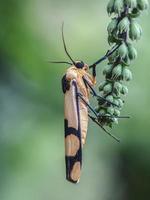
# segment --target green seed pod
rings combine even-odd
[[[139,40],[140,39],[142,34],[142,30],[140,26],[136,21],[132,20],[131,21],[129,35],[132,41],[133,40]]]
[[[138,6],[138,7],[140,10],[144,10],[148,9],[149,5],[149,4],[148,0],[137,0]]]
[[[133,46],[132,44],[128,44],[128,49],[129,55],[128,53],[130,60],[133,60],[137,58],[137,51]]]
[[[117,118],[113,118],[112,120],[114,124],[118,124],[118,119]]]
[[[110,16],[114,11],[114,1],[116,0],[110,0],[107,6],[107,11]]]
[[[118,65],[115,67],[114,68],[112,72],[112,77],[114,80],[121,76],[122,72],[122,65],[118,64],[120,65]]]
[[[103,74],[104,75],[110,74],[112,70],[112,65],[108,65],[104,67]]]
[[[114,87],[114,91],[115,89],[118,95],[121,91],[122,89],[122,84],[118,82],[115,82]]]
[[[112,64],[116,61],[118,54],[117,56],[117,51],[115,51],[112,55],[108,57],[109,63]]]
[[[119,23],[118,25],[118,29],[120,33],[127,32],[129,29],[129,25],[130,23],[128,17],[124,17]]]
[[[122,86],[121,94],[122,93],[124,95],[128,94],[128,88],[126,86]]]
[[[105,109],[100,109],[99,113],[101,114],[99,115],[105,115],[106,111]]]
[[[112,90],[112,84],[108,83],[110,84],[105,85],[103,89],[104,93],[107,94],[111,92]]]
[[[118,43],[118,41],[112,34],[108,36],[108,41],[109,45],[113,44],[114,43]]]
[[[109,102],[113,103],[114,99],[112,95],[108,95],[106,98],[106,100],[111,101]]]
[[[138,18],[136,17],[140,16],[141,12],[138,8],[134,8],[130,14],[129,12],[129,16],[132,18]]]
[[[107,83],[107,81],[104,81],[100,83],[99,87],[99,91],[102,91],[104,87]]]
[[[124,4],[123,0],[115,0],[114,5],[114,12],[120,16],[121,14],[124,10]]]
[[[99,113],[101,108],[102,107],[98,106],[96,108],[95,106],[95,110],[98,114]]]
[[[117,109],[114,110],[114,115],[118,117],[120,116],[120,111]]]
[[[115,39],[116,39],[118,44],[122,41],[124,41],[124,39],[120,34],[118,28],[119,27],[117,27],[112,34]]]
[[[125,0],[125,2],[129,9],[130,7],[132,9],[137,7],[137,0]]]
[[[105,101],[101,99],[98,100],[98,104],[101,108],[102,105],[104,105]]]
[[[119,106],[119,101],[116,99],[114,99],[113,103],[117,106]]]
[[[118,99],[119,104],[120,108],[122,108],[124,104],[122,100],[120,99]]]
[[[130,70],[126,67],[125,66],[122,73],[123,79],[124,80],[128,81],[132,80],[132,74]]]
[[[107,113],[111,114],[112,116],[114,113],[114,108],[112,107],[108,107],[107,109]]]
[[[125,58],[121,60],[121,61],[124,66],[128,66],[132,63],[131,62],[129,58],[129,56],[126,56]]]
[[[110,35],[115,29],[117,25],[118,20],[116,19],[118,18],[113,18],[109,24],[107,28],[108,34]]]
[[[112,35],[108,35],[108,44],[111,45],[114,43],[115,43],[115,39]]]
[[[106,113],[105,116],[112,116],[108,113]]]
[[[112,94],[115,99],[116,97],[117,99],[118,95],[120,95],[120,92],[119,94],[117,90],[113,90]]]
[[[121,43],[123,44],[119,47],[118,52],[118,53],[121,58],[125,58],[128,54],[128,49],[125,43]]]

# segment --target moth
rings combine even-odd
[[[65,135],[65,152],[66,174],[66,179],[73,183],[78,183],[80,179],[81,174],[82,162],[82,150],[86,140],[88,125],[89,118],[98,125],[108,134],[114,138],[115,140],[120,141],[116,137],[111,134],[100,124],[98,119],[101,117],[109,117],[102,114],[102,116],[97,114],[88,101],[91,93],[94,97],[103,99],[107,104],[113,104],[104,98],[98,95],[95,90],[94,87],[96,83],[96,66],[110,56],[113,52],[117,50],[118,46],[115,46],[112,50],[107,52],[106,55],[91,65],[90,66],[82,61],[74,61],[68,52],[65,41],[63,29],[64,25],[62,25],[62,38],[65,51],[67,55],[71,62],[50,62],[53,63],[62,63],[70,65],[62,79],[62,88],[64,95],[64,123],[65,131],[64,129]],[[89,69],[92,69],[92,74],[90,74]],[[93,115],[90,114],[93,113]]]

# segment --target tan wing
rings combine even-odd
[[[66,165],[66,179],[74,183],[75,183],[79,182],[81,170],[82,162],[82,148],[85,143],[86,139],[88,124],[88,111],[87,107],[84,102],[77,97],[77,92],[80,92],[84,97],[87,102],[88,102],[89,92],[86,87],[83,81],[81,74],[73,67],[72,67],[67,70],[66,76],[65,76],[67,81],[70,81],[70,85],[69,89],[66,90],[65,95],[65,102],[64,106],[65,110],[65,143]]]
[[[65,144],[66,164],[66,176],[67,180],[71,181],[71,182],[75,183],[79,182],[81,170],[82,160],[81,134],[80,119],[79,104],[76,93],[77,93],[77,85],[75,80],[74,80],[70,82],[70,88],[65,94],[65,106],[64,104],[65,110]]]

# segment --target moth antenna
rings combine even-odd
[[[64,21],[62,24],[62,37],[64,48],[65,51],[67,55],[73,63],[75,66],[75,62],[70,55],[67,50],[67,49],[64,36]]]
[[[64,61],[48,61],[49,63],[60,64],[67,64],[72,65],[72,63]]]

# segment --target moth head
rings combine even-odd
[[[88,70],[88,65],[86,64],[82,61],[76,61],[75,63],[75,67],[79,69],[82,69],[86,71]]]

